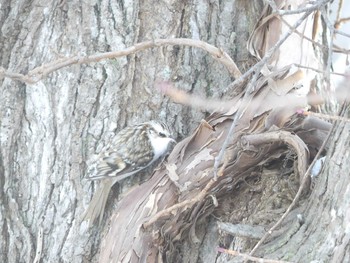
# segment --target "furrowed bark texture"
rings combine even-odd
[[[151,1],[40,1],[3,1],[0,6],[0,101],[0,262],[242,262],[241,258],[217,253],[217,246],[249,253],[263,233],[277,221],[292,201],[307,168],[328,134],[331,124],[313,117],[306,117],[295,113],[307,105],[306,96],[315,78],[315,71],[291,67],[293,63],[315,68],[318,64],[312,43],[291,30],[286,21],[311,40],[316,10],[328,1],[314,1],[317,9],[283,17],[283,22],[264,1]],[[349,237],[348,233],[349,175],[349,126],[339,122],[332,131],[332,143],[324,148],[328,154],[326,165],[315,182],[312,193],[307,186],[301,200],[281,225],[256,252],[255,256],[293,261],[341,262],[348,258]],[[102,224],[89,228],[82,216],[97,185],[84,179],[97,155],[119,129],[151,119],[166,121],[179,142],[168,157],[150,177],[152,170],[128,179],[115,186],[111,193]],[[188,47],[172,46],[153,48],[121,58],[64,67],[33,83],[16,81],[20,76],[43,64],[67,57],[82,56],[125,49],[143,41],[163,38],[186,38],[205,41],[228,52],[244,74],[256,61],[262,60],[267,67],[257,67],[249,79],[232,88],[233,78],[224,67],[202,50]],[[196,95],[229,101],[231,106],[221,111],[210,112],[176,104],[154,87],[158,79],[167,80],[183,91]],[[279,9],[286,11],[306,7],[308,0],[275,1]],[[221,232],[219,222],[245,226],[247,234]],[[231,136],[217,172],[213,168],[227,136]],[[233,134],[229,132],[231,125],[238,118]],[[247,46],[249,51],[257,60],[248,55]],[[219,176],[215,182],[214,172]]]
[[[337,122],[331,131],[332,143],[330,144],[326,162],[323,168],[323,172],[319,177],[315,178],[316,182],[315,187],[308,201],[303,207],[301,214],[305,219],[298,232],[293,233],[288,239],[284,239],[282,242],[276,242],[275,246],[269,248],[268,253],[277,256],[283,254],[287,256],[284,258],[297,262],[309,262],[313,261],[328,262],[347,262],[350,256],[349,245],[350,247],[350,236],[348,223],[350,219],[349,206],[350,187],[349,180],[350,165],[348,161],[350,154],[350,127],[349,123],[343,122]],[[342,116],[349,116],[350,112],[350,108],[348,105],[342,108]]]
[[[172,103],[153,87],[156,79],[170,79],[181,89],[203,97],[210,96],[218,98],[226,94],[223,90],[232,80],[226,69],[201,50],[172,46],[163,48],[156,48],[115,60],[109,60],[87,65],[75,65],[56,71],[35,84],[25,84],[7,77],[0,79],[1,89],[0,111],[1,115],[0,202],[1,262],[32,262],[36,256],[44,262],[92,262],[97,260],[103,226],[87,229],[87,224],[81,222],[81,216],[90,201],[95,185],[83,179],[86,175],[89,164],[113,135],[117,131],[125,126],[151,119],[158,119],[168,123],[175,137],[181,139],[195,129],[206,112]],[[204,1],[83,1],[4,1],[0,7],[0,65],[9,72],[24,74],[38,66],[61,58],[123,49],[141,41],[171,37],[184,37],[206,41],[225,50],[238,61],[242,71],[251,64],[245,47],[248,36],[259,14],[260,2],[248,4],[244,1],[224,1],[218,2]],[[142,179],[137,176],[114,188],[114,196],[125,191]],[[105,213],[108,218],[116,201],[116,196]],[[36,250],[42,246],[42,252]]]
[[[217,232],[215,221],[227,221],[263,226],[268,229],[278,220],[292,200],[298,188],[298,182],[302,181],[309,163],[309,154],[313,157],[320,148],[330,129],[330,124],[322,121],[309,118],[304,119],[295,115],[296,110],[304,107],[307,103],[298,96],[307,93],[314,75],[306,71],[304,76],[298,72],[280,69],[288,63],[302,61],[312,67],[316,62],[310,43],[292,35],[278,54],[270,58],[269,63],[276,73],[265,78],[261,77],[254,88],[249,90],[253,95],[251,103],[241,112],[238,106],[233,106],[230,111],[222,114],[213,114],[203,121],[195,132],[177,145],[169,157],[165,168],[155,173],[152,179],[134,190],[119,203],[119,208],[111,219],[111,226],[102,243],[99,262],[228,262],[242,262],[241,258],[233,259],[226,255],[218,256],[216,248],[224,244],[236,250],[249,251],[257,241],[238,234],[227,240]],[[302,261],[304,257],[288,252],[288,241],[302,234],[300,230],[303,225],[307,206],[308,183],[306,183],[302,199],[282,224],[255,253],[262,257],[294,261]],[[267,7],[262,14],[261,25],[268,24],[257,28],[250,49],[262,58],[286,33],[278,19],[263,20],[272,13]],[[236,113],[239,119],[225,156],[218,180],[213,182],[213,172],[214,161],[223,144]],[[312,19],[302,23],[302,29],[305,35],[311,35]],[[305,246],[295,243],[293,247],[303,255],[309,254]],[[289,53],[296,40],[302,47],[300,52]],[[292,92],[299,81],[303,83],[302,87],[307,88]],[[323,260],[324,256],[313,253],[310,259]],[[309,247],[317,245],[316,240],[305,240]],[[345,255],[346,242],[338,254]],[[284,171],[288,166],[288,160],[295,164],[289,168],[289,172]],[[289,179],[274,178],[288,173]],[[302,16],[298,16],[288,22],[296,22]],[[289,101],[279,105],[281,97]]]

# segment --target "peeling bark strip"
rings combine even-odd
[[[285,155],[288,151],[283,145],[288,144],[298,153],[298,171],[302,178],[305,173],[308,162],[308,153],[306,144],[297,136],[285,131],[277,131],[267,132],[256,135],[235,136],[235,141],[227,147],[232,151],[233,159],[227,159],[227,163],[223,167],[223,174],[217,181],[213,180],[212,168],[213,160],[207,161],[203,160],[200,166],[188,173],[185,170],[204,149],[211,149],[212,153],[217,153],[221,146],[231,122],[229,117],[225,120],[221,117],[220,122],[213,126],[217,120],[213,119],[207,123],[203,122],[191,138],[179,143],[168,158],[169,165],[177,167],[176,172],[178,176],[177,184],[182,185],[181,190],[186,183],[186,191],[179,191],[178,187],[167,174],[166,170],[156,172],[150,180],[133,191],[120,202],[118,212],[111,220],[112,226],[102,244],[100,259],[101,263],[109,258],[112,250],[114,255],[119,255],[119,259],[126,262],[147,262],[160,253],[154,244],[158,244],[163,247],[175,242],[185,239],[190,235],[194,241],[198,239],[195,229],[197,222],[205,219],[209,212],[215,209],[209,195],[220,196],[230,193],[225,189],[229,184],[233,186],[253,170],[257,164],[262,165],[277,157],[270,154],[279,152]],[[265,127],[258,126],[267,116],[259,116],[252,121],[251,128],[255,130],[261,129],[261,133]],[[119,231],[121,222],[123,222],[128,234],[124,235]],[[293,123],[298,127],[303,127],[302,122],[306,119],[302,118],[297,122]],[[204,148],[199,142],[208,142]],[[218,201],[220,205],[223,201],[221,198]],[[134,202],[138,203],[137,207],[133,206]],[[130,254],[130,249],[135,252]],[[246,147],[248,146],[260,146],[258,147]],[[208,138],[204,140],[199,138]]]

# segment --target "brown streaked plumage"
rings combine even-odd
[[[154,121],[150,121],[123,129],[113,138],[111,142],[101,153],[99,159],[96,163],[94,169],[94,175],[88,178],[91,180],[100,180],[100,184],[94,195],[84,216],[84,220],[89,220],[90,226],[98,216],[101,224],[104,210],[110,190],[115,183],[132,175],[151,165],[155,161],[168,152],[170,144],[176,141],[171,138],[166,125]]]

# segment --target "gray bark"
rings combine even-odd
[[[174,103],[153,87],[156,79],[169,79],[179,88],[187,92],[204,97],[228,99],[235,96],[229,86],[233,79],[225,68],[203,51],[188,47],[169,46],[151,49],[122,58],[61,68],[34,84],[26,84],[8,77],[0,78],[0,123],[0,262],[102,262],[126,260],[156,262],[224,262],[241,260],[225,254],[217,254],[216,247],[220,246],[248,252],[256,242],[256,238],[222,233],[218,230],[217,221],[260,227],[267,229],[283,214],[299,187],[299,176],[292,173],[295,154],[277,143],[258,152],[253,146],[244,148],[244,155],[238,155],[238,137],[232,141],[229,149],[235,153],[224,177],[212,189],[214,194],[190,207],[160,219],[147,228],[136,228],[149,220],[153,212],[195,197],[211,178],[203,176],[203,172],[211,171],[213,160],[206,160],[204,145],[207,138],[219,138],[213,148],[216,154],[226,135],[234,114],[214,115],[206,119],[215,131],[198,123],[210,113]],[[262,10],[263,1],[91,1],[87,2],[19,1],[14,2],[6,1],[0,5],[0,66],[10,72],[23,74],[38,66],[58,59],[62,56],[70,57],[124,49],[139,42],[160,38],[179,37],[203,40],[226,51],[244,72],[254,63],[246,48],[247,40]],[[294,261],[342,262],[348,257],[349,238],[347,233],[349,189],[347,163],[349,143],[349,127],[340,123],[333,131],[328,160],[310,196],[306,194],[282,225],[257,252],[257,256]],[[114,187],[106,210],[104,223],[90,228],[81,218],[97,185],[84,179],[95,157],[121,127],[156,118],[167,123],[178,141],[184,138],[169,158],[169,162],[178,164],[183,175],[192,169],[191,177],[181,177],[177,185],[168,178],[164,166],[148,180],[151,170],[124,181]],[[304,141],[311,152],[318,149],[329,128],[318,128],[305,135],[304,127],[287,127]],[[261,106],[261,115],[246,119],[250,132],[267,132],[265,108]],[[187,164],[194,160],[203,159],[196,167],[186,168],[186,162],[180,163],[176,157],[194,152],[202,155],[188,155]],[[201,139],[181,152],[191,138]],[[148,212],[150,201],[157,200],[155,209]],[[183,192],[179,191],[178,185],[189,187]],[[198,125],[204,137],[198,137]],[[246,131],[243,127],[238,133],[244,135]],[[153,200],[154,193],[163,193]],[[304,220],[297,219],[297,214],[301,214]],[[256,106],[251,113],[260,109]]]
[[[1,79],[1,181],[0,229],[1,233],[0,262],[32,262],[36,255],[36,250],[42,241],[41,262],[88,262],[95,259],[102,229],[97,228],[90,230],[81,225],[80,217],[86,208],[94,190],[94,185],[84,179],[88,169],[87,165],[108,141],[116,131],[128,125],[151,119],[159,119],[170,125],[176,138],[181,139],[194,129],[207,113],[172,103],[157,90],[153,88],[155,79],[164,78],[174,80],[179,88],[204,97],[208,96],[219,97],[223,95],[222,88],[227,87],[232,80],[227,71],[204,52],[193,48],[169,47],[153,49],[123,58],[85,65],[75,65],[56,71],[35,84],[27,84],[8,78]],[[54,1],[4,1],[0,8],[1,33],[0,38],[1,66],[11,72],[24,74],[35,67],[58,59],[62,56],[87,55],[103,52],[123,49],[138,42],[163,37],[185,37],[204,40],[225,50],[245,67],[250,64],[244,44],[256,19],[253,15],[261,3],[248,4],[244,1],[204,2],[160,1],[90,1],[86,2]],[[140,181],[140,176],[115,189],[110,207],[111,211],[119,192],[125,192],[128,187]],[[41,230],[43,234],[38,244],[37,237]]]
[[[348,247],[350,238],[348,228],[349,216],[349,195],[350,191],[349,180],[350,165],[348,161],[349,155],[349,146],[350,140],[349,135],[350,127],[349,123],[341,122],[337,122],[332,130],[330,147],[321,174],[315,178],[315,187],[307,201],[301,204],[300,215],[304,218],[302,224],[296,224],[295,230],[290,234],[278,238],[274,244],[266,248],[265,252],[275,257],[279,257],[283,255],[284,259],[296,262],[347,262],[350,256]],[[349,106],[344,106],[341,114],[349,116]]]

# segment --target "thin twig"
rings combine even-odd
[[[234,98],[235,99],[224,101],[226,100],[220,100],[205,98],[191,94],[189,94],[184,91],[180,89],[175,88],[171,82],[167,81],[155,81],[155,87],[157,88],[164,94],[177,103],[190,106],[193,108],[209,111],[222,112],[235,112],[238,107],[239,96]],[[308,104],[313,105],[324,103],[330,96],[323,96],[319,94],[308,94]],[[273,102],[274,107],[283,107],[286,103],[290,104],[293,99],[291,95],[284,95],[286,96],[281,96],[278,100]],[[343,99],[349,100],[343,90],[336,90],[329,93],[333,95],[340,100]],[[305,68],[316,72],[322,74],[325,72],[320,70],[310,67],[303,66],[299,64],[291,64],[300,68]],[[344,77],[348,77],[350,75],[347,73],[342,74],[340,73],[331,72],[331,74],[339,75]],[[251,103],[260,103],[260,101],[253,98]]]
[[[291,15],[309,12],[310,13],[318,9],[322,6],[323,6],[327,3],[331,1],[329,0],[324,0],[322,1],[318,1],[312,6],[298,9],[294,10],[278,10],[277,12],[278,14],[283,16],[284,15]]]
[[[350,122],[350,119],[345,117],[337,116],[335,116],[324,114],[312,112],[303,111],[302,114],[307,116],[308,115],[314,116],[322,119],[332,120],[341,121]]]
[[[336,30],[337,29],[338,30],[342,24],[346,23],[350,21],[350,17],[345,17],[347,18],[342,18],[338,20],[337,21],[334,26]]]
[[[236,98],[231,100],[225,101],[221,99],[214,99],[202,98],[199,96],[193,94],[189,94],[182,90],[175,88],[171,82],[167,81],[155,81],[155,87],[159,89],[162,93],[171,98],[175,103],[179,103],[185,105],[191,106],[191,108],[195,108],[205,110],[207,111],[224,112],[228,111],[233,108],[239,98]]]
[[[293,63],[293,65],[297,67],[311,70],[321,74],[325,74],[327,73],[323,70],[320,70],[312,67],[306,66],[304,66],[300,64]],[[339,76],[348,77],[349,74],[345,73],[331,72],[330,73],[330,74]]]
[[[308,37],[304,34],[300,32],[287,22],[283,17],[284,16],[280,16],[279,19],[295,33],[301,37],[302,38],[310,42],[314,45],[322,49],[322,50],[327,49],[329,49],[329,46],[326,46],[319,43]],[[344,53],[349,53],[350,51],[342,48],[338,47],[337,48],[333,47],[333,51],[335,52]],[[347,34],[337,29],[335,29],[334,32],[340,34],[350,37],[350,35]],[[334,44],[333,46],[335,46]]]
[[[326,46],[319,43],[308,37],[304,34],[300,32],[291,25],[281,16],[280,15],[280,20],[291,30],[302,38],[312,43],[312,44],[317,46],[323,50],[323,49],[327,49],[329,47],[326,47]]]
[[[341,13],[341,12],[343,5],[343,0],[339,0],[339,3],[337,11],[336,20],[337,21],[339,21]]]
[[[235,127],[237,123],[239,118],[243,115],[248,106],[248,104],[252,98],[252,94],[251,94],[254,89],[254,83],[258,76],[258,74],[263,66],[284,42],[295,30],[289,30],[265,55],[257,64],[252,67],[238,79],[234,81],[234,83],[230,86],[235,87],[240,85],[255,71],[255,75],[252,81],[248,85],[245,94],[232,123],[227,136],[220,151],[218,155],[215,159],[214,168],[213,167],[214,173],[214,178],[218,177],[217,176],[217,170],[221,162],[227,147],[230,141],[232,141],[235,131]],[[308,9],[300,19],[294,24],[293,28],[297,28],[315,9]],[[319,2],[316,6],[319,7],[329,1],[325,0]]]
[[[350,34],[348,34],[344,32],[337,29],[334,29],[334,32],[337,34],[345,36],[349,38],[350,38]]]
[[[334,47],[333,52],[337,53],[350,54],[350,49],[348,49],[342,48],[336,45],[334,45]]]

